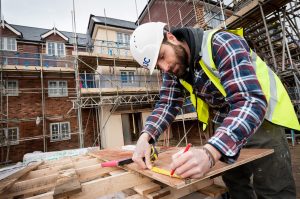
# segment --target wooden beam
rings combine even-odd
[[[76,169],[77,174],[81,183],[89,181],[94,180],[101,177],[102,176],[112,171],[120,169],[116,167],[108,167],[102,168],[97,164],[98,165],[94,165],[78,169]]]
[[[145,196],[148,198],[151,199],[157,199],[162,197],[166,198],[171,199],[179,198],[185,196],[201,189],[205,187],[209,186],[213,184],[213,180],[211,179],[204,179],[204,180],[190,185],[186,187],[184,187],[180,189],[173,188],[171,187],[167,187],[158,191],[159,192],[153,192]],[[167,192],[168,194],[166,194]],[[169,193],[168,192],[169,190]]]
[[[59,166],[72,163],[72,162],[70,158],[63,158],[65,159],[56,160],[52,160],[43,164],[38,167],[38,169],[43,169],[51,167]]]
[[[144,176],[131,172],[126,172],[118,175],[116,175],[100,179],[95,180],[88,182],[82,184],[82,192],[72,196],[72,199],[80,198],[81,199],[85,199],[95,198],[99,196],[102,196],[117,192],[126,189],[151,181],[151,179],[147,177],[142,177]]]
[[[160,191],[153,192],[151,193],[146,195],[147,198],[150,199],[157,199],[162,198],[164,197],[169,198],[169,197],[171,193],[170,187],[165,187],[165,188],[158,190]]]
[[[144,197],[143,196],[138,194],[133,194],[135,195],[128,196],[124,199],[144,199]]]
[[[81,192],[81,185],[80,183],[77,175],[75,169],[70,169],[62,172],[60,172],[60,174],[57,179],[54,190],[54,195],[53,193],[54,198],[56,198],[64,196],[69,196],[79,192]]]
[[[74,166],[76,169],[81,168],[92,165],[94,165],[98,164],[99,168],[100,166],[101,161],[99,159],[95,158],[91,158],[91,159],[84,160],[76,162],[73,162]]]
[[[29,194],[36,193],[34,194],[46,192],[51,190],[55,185],[58,174],[54,174],[46,177],[37,178],[23,181],[19,182],[17,182],[7,191],[0,195],[0,198],[9,198],[17,196],[27,194]]]
[[[153,182],[149,182],[149,183],[142,184],[134,187],[133,189],[138,193],[141,195],[146,195],[153,192],[157,191],[161,189],[160,185],[157,184]]]
[[[258,2],[262,0],[254,0],[246,6],[244,7],[236,13],[235,14],[235,15],[230,16],[225,22],[227,26],[239,19],[239,16],[243,16],[251,10],[257,6],[258,6]],[[218,28],[219,28],[223,27],[223,23],[218,26]]]
[[[52,191],[38,195],[26,198],[27,199],[53,199],[53,191]]]
[[[67,161],[69,162],[66,162],[66,164],[57,164],[49,165],[45,166],[47,165],[42,165],[38,167],[38,170],[49,169],[49,168],[56,169],[57,171],[61,170],[70,169],[74,167],[73,163],[71,161]]]
[[[36,178],[45,177],[49,175],[54,175],[52,174],[56,173],[61,170],[64,170],[73,168],[73,164],[71,163],[63,165],[62,165],[46,168],[41,169],[33,171],[32,171],[27,175],[22,178],[22,181],[28,180]]]
[[[32,165],[28,166],[23,169],[22,169],[0,181],[0,194],[1,194],[6,191],[20,178],[29,172],[35,169],[40,165],[43,163],[41,162],[37,162],[39,163],[33,163]]]
[[[101,162],[101,161],[95,158],[91,159],[90,157],[90,159],[86,159],[73,163],[68,161],[68,163],[66,164],[61,165],[55,164],[55,166],[47,168],[45,168],[30,172],[23,180],[26,180],[48,175],[62,170],[73,169],[71,168],[79,169],[87,167],[92,165],[96,165],[94,166],[97,167],[101,168],[99,163]]]
[[[199,190],[198,192],[199,192],[205,195],[210,196],[214,198],[218,197],[224,193],[228,192],[227,191],[227,188],[219,185],[213,184],[209,186]]]

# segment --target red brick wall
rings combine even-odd
[[[19,127],[19,136],[20,140],[19,144],[10,146],[9,160],[14,162],[21,161],[25,153],[36,151],[43,151],[44,149],[43,141],[42,137],[43,133],[43,125],[42,120],[39,125],[36,125],[36,118],[38,117],[42,118],[42,105],[41,80],[38,73],[36,73],[29,76],[24,75],[13,72],[4,74],[4,79],[18,80],[19,86],[19,96],[8,96],[8,114],[10,119],[15,119],[17,122],[8,122],[9,127]],[[44,81],[45,95],[45,114],[46,118],[45,126],[47,138],[46,137],[47,147],[47,151],[63,150],[70,149],[79,148],[78,135],[74,133],[78,133],[77,118],[77,114],[73,109],[68,115],[67,113],[72,107],[72,103],[70,97],[75,97],[75,83],[73,74],[56,74],[55,76],[45,73]],[[57,122],[70,122],[71,134],[71,140],[60,141],[54,142],[50,142],[50,123],[54,123]],[[49,80],[63,80],[67,81],[69,90],[68,93],[68,97],[48,97],[47,89]],[[96,126],[94,118],[94,125],[93,124],[93,113],[90,114],[88,123],[86,124],[89,112],[83,109],[82,113],[83,119],[83,128],[87,128],[85,131],[85,146],[92,146],[93,142],[93,125]],[[3,161],[6,156],[7,147],[1,147],[5,150],[4,158],[0,152],[0,161]],[[7,98],[5,96],[3,107],[6,107]],[[35,137],[40,137],[39,139],[29,140]]]
[[[3,37],[18,37],[16,34],[7,28],[5,26],[4,30],[2,26],[0,28],[0,35]]]
[[[180,9],[182,20],[184,25],[187,26],[191,26],[195,24],[195,17],[193,17],[195,15],[193,5],[192,3],[185,3],[185,1],[179,0],[174,0],[166,1],[166,7],[165,7],[165,3],[164,0],[156,0],[152,5],[150,8],[150,13],[151,21],[159,21],[167,23],[167,18],[166,9],[164,9],[167,7],[167,9],[169,21],[171,27],[179,27],[181,26],[180,19],[180,15],[178,10]],[[145,16],[141,19],[140,20],[140,24],[144,23],[149,22],[149,17],[148,12],[146,7],[146,12]],[[190,20],[191,18],[192,18],[194,19]],[[189,20],[191,21],[188,23]]]
[[[44,150],[43,137],[43,121],[36,125],[36,117],[42,118],[42,100],[41,79],[39,71],[35,72],[24,71],[6,72],[4,70],[3,75],[4,80],[18,80],[19,88],[19,96],[15,96],[3,97],[3,109],[5,114],[7,114],[6,109],[8,103],[8,118],[14,121],[0,123],[2,127],[19,127],[19,144],[10,146],[9,151],[9,156],[8,160],[15,162],[22,160],[24,154]],[[70,149],[79,148],[78,134],[77,115],[76,111],[72,109],[71,97],[76,97],[75,88],[75,79],[74,74],[70,73],[50,72],[44,74],[44,79],[43,83],[44,87],[45,105],[45,123],[46,145],[47,151],[65,150]],[[93,132],[96,127],[95,111],[91,109],[82,109],[82,123],[84,134],[85,147],[91,146],[94,142],[94,134]],[[55,123],[57,122],[70,122],[71,139],[69,140],[50,142],[50,123]],[[28,44],[18,40],[18,54],[11,52],[15,58],[13,64],[22,64],[25,59],[19,55],[23,53],[46,53],[46,43]],[[68,97],[49,97],[47,90],[49,80],[67,81],[68,87]],[[45,39],[45,41],[66,42],[57,34],[51,35]],[[6,161],[7,147],[0,147],[0,162]],[[15,36],[15,34],[7,29],[0,28],[0,34],[3,36]],[[66,49],[66,54],[71,56],[73,48],[68,46]],[[39,61],[37,65],[41,65]]]

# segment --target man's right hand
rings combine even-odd
[[[133,154],[132,159],[134,162],[138,164],[140,168],[146,169],[146,168],[150,169],[152,168],[151,159],[150,161],[151,150],[151,146],[148,141],[150,140],[150,135],[146,133],[143,133],[139,138],[136,145],[136,148]],[[145,158],[145,163],[143,160],[144,156]]]

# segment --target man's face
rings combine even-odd
[[[186,50],[179,44],[173,43],[175,42],[165,41],[161,46],[157,62],[157,65],[162,71],[171,73],[178,77],[180,77],[185,73],[187,65],[188,65],[188,56]]]

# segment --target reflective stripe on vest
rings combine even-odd
[[[268,103],[265,119],[273,123],[286,127],[294,129],[300,130],[299,122],[290,99],[283,85],[278,77],[256,53],[251,50],[250,54],[252,63],[255,69],[256,74],[259,82],[261,86]],[[213,30],[205,31],[203,37],[202,50],[201,54],[202,58],[199,63],[203,70],[211,81],[222,94],[226,98],[226,92],[220,81],[220,77],[212,57],[212,37],[214,33],[218,31],[217,29]],[[197,106],[197,111],[198,119],[207,124],[209,115],[208,112],[208,105],[204,101],[197,97],[201,104],[206,104],[207,108],[201,110],[200,107],[206,106],[204,105]],[[195,102],[196,97],[193,93],[192,86],[186,82],[180,80],[181,84],[189,91],[191,95],[191,99],[194,99]],[[207,121],[205,117],[203,118],[198,117],[203,115],[207,116]],[[192,89],[187,89],[188,86]],[[207,122],[202,121],[203,120]]]

